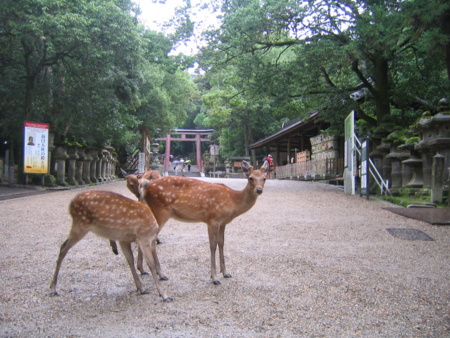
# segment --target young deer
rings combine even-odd
[[[157,275],[164,279],[156,252],[156,238],[159,228],[149,207],[142,203],[132,200],[113,192],[93,190],[80,193],[71,201],[69,209],[72,219],[72,227],[68,239],[62,244],[58,258],[51,286],[53,295],[58,295],[56,289],[58,274],[63,260],[69,250],[87,234],[91,231],[97,235],[112,240],[118,240],[130,268],[138,292],[142,294],[149,293],[143,290],[141,282],[134,267],[134,261],[131,246],[131,242],[137,242],[142,251],[153,276],[158,292],[164,301],[171,301],[161,286]]]
[[[255,203],[258,196],[262,194],[266,178],[266,168],[262,166],[259,170],[255,170],[247,162],[243,161],[242,168],[247,178],[247,186],[241,191],[235,191],[221,184],[208,183],[197,179],[182,177],[163,177],[157,180],[149,182],[142,182],[140,198],[152,209],[160,230],[171,217],[186,222],[202,222],[207,223],[211,257],[211,279],[215,285],[221,284],[217,277],[215,256],[217,247],[219,247],[220,271],[226,279],[232,276],[226,272],[224,253],[224,234],[226,225],[236,217],[248,211]]]
[[[144,179],[151,181],[157,179],[161,177],[161,174],[157,171],[152,170],[146,171],[143,175],[128,174],[122,170],[122,174],[123,174],[126,180],[127,187],[138,199],[140,198],[139,187],[139,180]]]
[[[127,188],[139,199],[140,198],[139,193],[139,180],[141,179],[152,180],[157,179],[161,177],[160,173],[158,171],[150,170],[141,175],[139,173],[138,175],[134,174],[129,174],[122,169],[120,169],[122,173],[126,180]],[[139,249],[138,258],[138,270],[143,274],[147,274],[143,268],[143,264],[142,254]],[[118,250],[116,242],[114,240],[110,240],[110,245],[112,250],[114,254],[118,255]],[[157,244],[162,244],[158,238],[156,240]]]

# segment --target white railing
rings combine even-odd
[[[389,181],[387,180],[385,181],[382,176],[379,172],[374,163],[370,157],[368,157],[369,163],[369,171],[372,177],[375,181],[379,187],[381,191],[381,194],[390,194],[389,185]],[[361,152],[362,144],[359,139],[356,135],[354,135],[355,143],[355,148],[358,153],[358,154],[361,158]]]
[[[289,179],[329,179],[333,178],[342,177],[343,173],[343,159],[339,158],[331,159],[315,160],[300,162],[283,166],[279,166],[275,167],[275,178],[282,179],[288,178]]]

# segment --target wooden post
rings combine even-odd
[[[196,156],[198,172],[202,173],[203,171],[203,166],[201,150],[201,135],[197,134],[195,138],[196,140]]]
[[[166,136],[166,148],[164,166],[164,175],[168,177],[168,173],[170,164],[170,148],[171,136],[172,135],[168,134]]]

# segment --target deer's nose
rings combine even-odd
[[[257,187],[256,192],[258,195],[262,194],[263,190],[262,188],[258,188]]]

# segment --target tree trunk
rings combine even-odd
[[[33,101],[34,87],[35,77],[28,74],[27,73],[26,82],[25,105],[25,121],[32,121],[33,115]]]
[[[387,59],[382,56],[381,53],[376,53],[373,58],[375,87],[376,91],[375,97],[376,113],[377,120],[379,125],[384,122],[385,117],[390,115],[390,108],[389,85],[389,80],[388,75],[389,67]]]
[[[447,41],[446,50],[446,60],[447,74],[449,81],[450,79],[450,43],[448,42]]]
[[[249,146],[250,142],[249,141],[251,137],[251,131],[250,124],[248,120],[248,113],[247,113],[243,120],[244,139],[245,155],[246,156],[250,156],[250,150]]]

